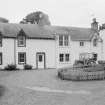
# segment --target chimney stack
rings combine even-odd
[[[93,22],[91,24],[91,29],[96,30],[94,31],[98,31],[98,21],[97,23],[96,18],[93,18]]]

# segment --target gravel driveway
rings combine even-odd
[[[76,82],[60,80],[61,79],[57,78],[57,70],[53,69],[48,69],[50,70],[41,70],[23,71],[16,71],[6,72],[0,71],[0,105],[105,105],[105,81],[94,81]]]

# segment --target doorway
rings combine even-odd
[[[45,67],[45,53],[41,52],[38,52],[36,55],[36,67],[39,69],[44,69]]]

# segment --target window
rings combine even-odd
[[[84,42],[80,42],[80,46],[84,46]]]
[[[97,39],[94,39],[93,42],[93,46],[96,47],[97,45]]]
[[[67,46],[68,46],[69,42],[69,39],[67,35],[65,36],[64,37],[64,45]]]
[[[97,54],[93,54],[93,58],[96,62],[97,61],[97,57],[98,55]]]
[[[69,54],[65,54],[65,61],[68,62],[69,62]]]
[[[2,36],[0,34],[0,47],[2,47]]]
[[[62,62],[64,61],[64,54],[59,54],[59,61]]]
[[[63,36],[61,34],[59,37],[59,46],[63,46]]]
[[[19,37],[18,35],[18,46],[21,47],[25,47],[26,45],[26,40],[25,36],[20,35]]]
[[[2,65],[2,53],[0,53],[0,65]]]
[[[42,55],[39,55],[39,62],[42,62]]]
[[[21,52],[23,53],[18,53],[18,63],[21,64],[26,64],[26,53]]]

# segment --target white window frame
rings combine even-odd
[[[25,47],[26,45],[26,37],[23,35],[19,35],[18,38],[18,47]]]
[[[2,36],[0,36],[0,47],[2,47]]]
[[[59,46],[63,46],[63,35],[59,35]]]
[[[93,46],[96,47],[97,47],[98,43],[97,44],[97,39],[95,39],[97,38],[93,39]]]
[[[79,42],[81,47],[85,46],[84,45],[84,41],[81,41]]]
[[[3,62],[2,61],[2,53],[0,51],[0,64],[1,66]]]
[[[18,52],[18,64],[26,64],[26,52]],[[21,54],[25,54],[23,56],[25,57],[21,58],[19,57],[21,57]],[[23,58],[23,62],[21,61]]]
[[[67,53],[65,55],[65,62],[69,62],[70,60],[70,55],[71,54]]]
[[[59,55],[59,62],[64,62],[64,55],[65,54],[61,53]],[[61,55],[62,55],[62,56],[61,57]]]
[[[69,45],[69,37],[70,36],[66,35],[64,37],[64,45],[67,46]]]

